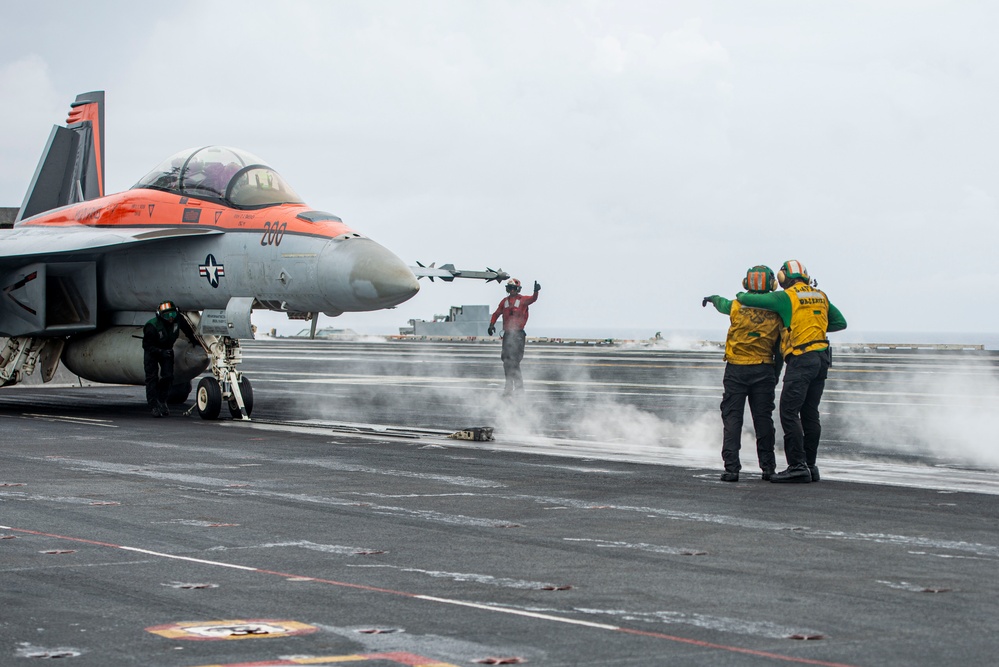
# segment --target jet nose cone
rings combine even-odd
[[[324,250],[321,258],[320,273],[321,288],[325,296],[341,311],[367,311],[393,307],[410,299],[420,290],[414,273],[396,255],[372,240],[360,237],[349,237],[331,241]]]

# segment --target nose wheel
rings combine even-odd
[[[246,418],[251,415],[253,407],[253,391],[249,378],[242,376],[238,383]],[[234,396],[230,396],[228,403],[230,413],[234,419],[242,419],[243,415],[240,412],[239,406]]]
[[[220,416],[223,403],[223,391],[219,382],[213,377],[203,377],[197,386],[196,401],[197,408],[200,418],[208,420],[215,420]],[[242,414],[234,392],[229,392],[229,396],[225,401],[231,415],[234,419],[243,419],[243,413],[247,418],[251,415],[253,407],[253,393],[251,381],[245,376],[239,380],[239,390],[243,403],[243,410]]]
[[[203,377],[198,384],[196,397],[198,413],[202,419],[211,420],[217,419],[220,413],[222,404],[222,394],[219,382],[213,377]]]
[[[198,384],[197,403],[199,416],[203,419],[218,419],[222,411],[222,386],[214,377],[204,377]],[[233,419],[243,419],[244,413],[248,418],[253,411],[253,386],[247,376],[239,379],[239,392],[243,400],[243,413],[239,409],[239,405],[234,392],[230,391],[229,396],[225,401],[229,408],[229,413]]]

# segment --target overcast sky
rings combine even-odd
[[[333,212],[410,263],[451,262],[464,269],[504,268],[526,282],[543,282],[542,298],[532,309],[530,330],[724,330],[727,320],[699,303],[705,294],[734,295],[748,266],[799,259],[857,331],[999,333],[999,4],[993,2],[737,0],[729,2],[302,1],[88,2],[80,6],[60,2],[0,0],[4,25],[0,58],[0,205],[19,206],[52,124],[64,122],[68,105],[80,91],[106,90],[107,191],[125,190],[166,157],[188,146],[224,144],[254,152],[279,171],[312,207]],[[322,324],[383,332],[462,304],[497,304],[504,292],[497,285],[422,283],[420,295],[393,311],[322,319]]]

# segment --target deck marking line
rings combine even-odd
[[[613,625],[563,617],[517,609],[500,607],[485,604],[418,594],[415,598],[434,602],[469,607],[483,610],[503,613],[581,626],[614,631],[621,631],[621,627]]]
[[[852,665],[790,656],[729,645],[712,643],[678,636],[564,617],[453,599],[445,598],[308,576],[311,581],[342,587],[388,594],[431,602],[473,608],[485,611],[502,613],[591,628],[619,632],[626,634],[664,640],[706,648],[767,658],[800,664],[817,665],[821,667],[856,667]],[[305,576],[265,569],[181,556],[87,539],[0,525],[0,529],[107,547],[171,559],[242,570],[288,578]]]
[[[248,571],[259,571],[258,568],[196,558],[169,554],[138,548],[125,546],[115,545],[118,549],[171,559],[179,560],[203,564],[230,568]]]
[[[803,664],[818,665],[824,667],[856,667],[845,663],[838,663],[806,658],[787,656],[769,652],[726,645],[716,644],[709,642],[649,631],[619,627],[618,631],[627,634],[663,639],[708,648],[712,648],[790,662]]]

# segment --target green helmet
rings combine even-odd
[[[773,271],[768,267],[764,265],[758,265],[749,269],[742,283],[744,288],[750,292],[765,293],[773,291],[776,287],[777,283]]]

